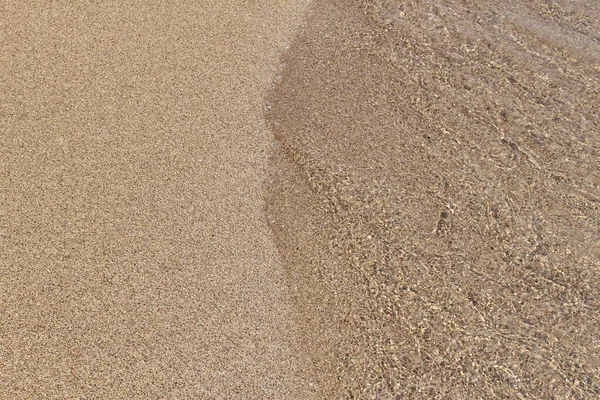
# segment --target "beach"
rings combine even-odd
[[[111,399],[194,398],[219,399],[310,398],[310,382],[301,352],[296,347],[296,328],[280,262],[264,216],[263,178],[273,140],[264,121],[264,96],[275,78],[280,56],[303,17],[305,2],[104,2],[3,2],[0,13],[2,24],[2,69],[0,169],[0,310],[0,399]]]
[[[458,0],[415,2],[392,0],[325,1],[321,0],[198,2],[183,1],[71,2],[55,0],[42,3],[8,1],[0,7],[0,121],[0,399],[563,399],[594,399],[600,397],[600,8],[594,0],[521,1],[509,2]]]

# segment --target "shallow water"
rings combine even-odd
[[[597,56],[598,8],[577,6],[574,2],[548,3],[539,1],[511,3],[454,1],[421,3],[387,1],[315,2],[307,25],[285,55],[282,77],[271,96],[267,117],[278,143],[273,160],[268,215],[304,327],[304,343],[312,355],[323,398],[596,398],[600,393],[599,349],[596,340],[600,333],[600,239],[600,163],[600,71]]]

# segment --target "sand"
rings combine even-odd
[[[368,1],[345,2],[315,1],[307,25],[285,55],[281,81],[270,97],[268,118],[279,145],[272,166],[268,214],[297,308],[302,316],[305,347],[310,347],[321,398],[394,399],[594,399],[600,398],[600,28],[600,9],[596,1]]]
[[[302,352],[296,348],[297,329],[280,262],[263,213],[263,181],[273,139],[263,119],[264,97],[275,77],[281,52],[302,19],[307,1],[220,2],[144,1],[127,2],[5,1],[0,7],[1,35],[0,247],[0,399],[287,399],[310,398],[310,381]]]
[[[0,399],[598,399],[600,392],[600,10],[595,0],[520,1],[454,0],[419,2],[393,0],[172,2],[4,2],[0,8],[0,121]]]

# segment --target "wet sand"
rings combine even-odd
[[[304,347],[310,348],[321,398],[386,399],[597,399],[600,395],[600,41],[600,9],[595,1],[519,2],[474,1],[412,2],[385,0],[348,2],[314,1],[307,25],[285,56],[280,82],[271,95],[267,117],[278,143],[271,172],[267,213],[301,320]]]
[[[310,370],[297,346],[294,312],[276,251],[263,212],[263,182],[273,139],[264,122],[264,97],[276,73],[283,48],[302,19],[307,1],[227,2],[66,2],[57,0],[45,2],[3,2],[0,11],[1,30],[0,253],[0,399],[184,399],[310,399]]]

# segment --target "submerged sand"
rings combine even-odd
[[[229,2],[145,1],[127,2],[4,1],[0,9],[1,30],[0,247],[0,399],[158,399],[261,399],[308,398],[311,392],[302,353],[296,347],[296,326],[281,268],[263,212],[263,179],[272,140],[263,118],[265,92],[273,81],[281,52],[302,17],[306,1]]]
[[[271,96],[270,122],[279,146],[274,158],[268,214],[305,329],[304,344],[309,347],[319,382],[320,398],[385,399],[595,399],[600,397],[600,35],[600,8],[596,1],[521,1],[511,2],[455,0],[420,2],[367,0],[350,2],[316,1],[306,27],[286,54],[281,82]]]

